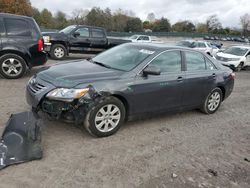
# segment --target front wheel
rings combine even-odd
[[[210,93],[207,97],[204,103],[202,109],[201,107],[201,111],[207,114],[212,114],[216,112],[220,106],[222,101],[222,92],[220,88],[216,88],[210,92]]]
[[[50,57],[56,60],[60,60],[64,59],[67,53],[67,51],[65,47],[63,45],[59,44],[53,44],[50,51]]]
[[[89,133],[97,137],[104,137],[109,136],[117,132],[121,126],[124,122],[125,116],[125,108],[122,102],[118,99],[114,97],[110,96],[100,100],[98,103],[91,108],[86,116],[84,123],[85,127]]]

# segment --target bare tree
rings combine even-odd
[[[247,35],[248,31],[249,33],[250,27],[250,15],[246,13],[245,15],[244,13],[244,15],[240,17],[240,21],[242,26],[243,35]]]
[[[88,10],[78,9],[74,9],[72,12],[72,18],[76,24],[84,24],[85,20],[85,18],[89,12]]]
[[[155,22],[156,18],[155,19],[155,14],[153,13],[149,13],[147,16],[147,20],[152,23],[153,22]]]
[[[210,32],[213,32],[222,28],[222,25],[219,20],[217,16],[218,15],[212,15],[208,17],[206,21],[207,30]]]

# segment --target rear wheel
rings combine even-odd
[[[57,60],[61,60],[64,59],[67,53],[66,48],[61,44],[56,44],[52,45],[50,52],[50,57]]]
[[[117,132],[121,126],[124,122],[125,116],[125,108],[122,102],[118,99],[114,97],[108,97],[104,99],[99,101],[88,113],[85,119],[84,123],[85,127],[88,131],[91,134],[98,137],[104,137],[109,136]]]
[[[210,93],[207,97],[201,109],[201,111],[207,114],[212,114],[216,112],[220,106],[222,101],[222,92],[220,88],[215,88],[215,89],[210,92]]]
[[[14,54],[7,54],[0,57],[0,72],[4,78],[11,79],[16,79],[22,77],[26,71],[26,63],[24,59],[18,55]]]

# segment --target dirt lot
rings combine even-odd
[[[146,187],[150,188],[157,187],[250,187],[250,161],[250,141],[250,71],[243,71],[236,74],[236,80],[234,92],[222,105],[217,113],[209,116],[196,111],[186,112],[173,115],[162,115],[158,117],[130,122],[123,126],[119,132],[111,137],[99,139],[93,138],[85,131],[68,124],[45,120],[43,130],[43,141],[44,155],[43,159],[9,167],[0,172],[0,187],[72,187],[109,187]],[[11,113],[30,110],[25,100],[25,85],[31,75],[40,69],[36,68],[28,74],[25,78],[17,80],[8,80],[0,79],[0,126],[2,131]],[[54,63],[50,60],[49,64]]]

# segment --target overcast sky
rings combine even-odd
[[[69,17],[74,9],[90,9],[95,6],[103,9],[107,7],[111,8],[112,12],[120,8],[124,10],[131,10],[139,17],[143,20],[145,20],[148,13],[153,12],[156,16],[156,18],[167,17],[171,22],[173,24],[178,21],[187,19],[192,21],[195,23],[205,21],[207,17],[213,14],[217,14],[223,26],[236,27],[240,27],[239,19],[242,14],[249,13],[250,15],[250,0],[31,0],[32,5],[40,9],[46,8],[54,13],[59,10],[64,11]]]

